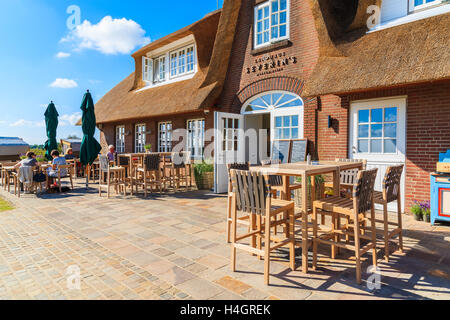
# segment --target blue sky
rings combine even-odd
[[[86,88],[91,90],[95,102],[134,70],[134,62],[130,54],[144,44],[158,39],[196,21],[217,8],[217,0],[167,1],[145,0],[85,0],[79,1],[51,0],[16,0],[0,2],[0,38],[2,42],[0,53],[0,136],[17,136],[32,144],[43,144],[46,139],[43,113],[52,99],[60,115],[60,125],[58,131],[58,139],[74,134],[81,136],[81,129],[73,124],[79,116],[81,100]],[[74,26],[73,11],[67,14],[67,9],[74,4],[80,9],[81,24],[69,30],[67,20]]]

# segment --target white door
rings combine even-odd
[[[375,190],[381,191],[384,176],[388,167],[394,165],[405,164],[406,144],[406,97],[390,98],[362,101],[356,101],[351,103],[350,121],[350,147],[349,154],[350,158],[359,159],[366,159],[368,162],[367,169],[378,168],[378,173],[375,186]],[[405,167],[402,177],[401,187],[402,193],[402,207],[404,210],[405,188]],[[388,209],[391,211],[397,211],[396,203],[391,203]],[[378,205],[376,209],[381,209]]]
[[[224,113],[220,112],[215,112],[215,153],[215,188],[214,186],[215,193],[224,193],[228,192],[228,179],[227,164],[237,162],[245,162],[245,157],[244,120],[244,116],[239,114]]]

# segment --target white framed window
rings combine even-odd
[[[196,61],[195,56],[195,45],[190,45],[179,49],[170,53],[170,77],[173,78],[185,75],[191,73],[195,72]]]
[[[136,124],[135,127],[135,152],[138,153],[143,153],[145,149],[144,147],[146,143],[146,125],[144,124]]]
[[[288,115],[286,116],[276,116],[274,120],[275,124],[275,133],[274,140],[282,140],[299,139],[299,115]]]
[[[194,119],[187,121],[187,135],[188,133],[187,142],[187,150],[191,152],[192,159],[203,159],[204,149],[204,143],[205,123],[205,119]]]
[[[222,120],[223,135],[222,138],[222,151],[239,151],[239,138],[240,120],[236,118],[227,118],[223,117]]]
[[[125,126],[117,126],[116,129],[116,151],[119,153],[124,153],[125,151]]]
[[[170,122],[160,122],[158,125],[158,148],[159,152],[171,152],[172,150],[172,123]]]
[[[428,7],[434,6],[438,4],[442,3],[442,0],[409,0],[409,3],[410,11],[414,11],[424,9]]]
[[[270,0],[255,7],[255,17],[254,34],[255,42],[254,47],[257,48],[282,40],[289,38],[289,14],[290,0]]]
[[[166,81],[166,56],[164,55],[153,60],[154,71],[153,76],[153,81],[154,83],[158,83]]]
[[[143,67],[143,80],[151,83],[153,79],[153,60],[147,57],[143,57],[142,65]]]

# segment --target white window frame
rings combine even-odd
[[[118,125],[120,126],[116,126],[116,149],[117,153],[124,153],[125,151],[125,126],[123,125]]]
[[[191,152],[191,157],[196,160],[200,160],[204,158],[205,138],[205,118],[199,118],[197,119],[191,119],[187,120],[186,124],[187,134],[187,140],[186,138],[187,143],[186,150]],[[194,129],[192,130],[189,125],[190,123],[194,123],[195,125]],[[201,148],[201,154],[196,154],[195,151]],[[200,145],[195,145],[196,140],[200,142]],[[191,138],[191,131],[193,131],[193,135]],[[200,132],[200,137],[197,136]],[[200,122],[200,128],[198,125]],[[191,147],[192,144],[192,149]]]
[[[442,0],[435,0],[433,1],[428,3],[424,3],[421,5],[416,6],[415,4],[415,0],[409,0],[409,9],[410,13],[412,13],[418,10],[419,10],[434,6],[442,3]],[[423,0],[424,2],[427,0]]]
[[[142,58],[142,77],[144,82],[151,84],[153,81],[153,59],[145,56],[143,57]]]
[[[255,49],[267,46],[280,41],[285,40],[290,38],[290,0],[286,0],[286,36],[274,38],[272,38],[272,3],[276,0],[270,0],[260,4],[254,7],[254,30],[253,34],[254,40],[254,47]],[[257,38],[258,32],[257,28],[258,20],[258,10],[268,6],[269,8],[269,41],[265,43],[259,44]],[[278,28],[280,24],[278,20]],[[280,9],[278,13],[279,16]]]
[[[196,71],[197,64],[196,57],[196,47],[194,43],[189,45],[185,46],[169,52],[170,61],[169,63],[170,67],[169,78],[173,79],[197,72]],[[193,65],[192,70],[188,70],[187,56],[188,50],[193,50]],[[181,58],[181,53],[185,52],[183,58]],[[182,66],[185,71],[180,71]]]
[[[145,151],[146,139],[146,124],[142,123],[135,125],[135,153],[142,153]]]
[[[159,122],[158,125],[158,148],[159,152],[171,152],[172,150],[172,143],[173,129],[172,122],[170,121],[165,121],[163,122]],[[164,130],[163,132],[161,129],[162,125],[165,125]],[[170,130],[167,129],[167,125],[170,125]],[[162,140],[162,135],[160,134],[163,134],[163,138]],[[170,132],[170,135],[167,134]]]
[[[352,101],[351,104],[349,145],[351,146],[350,156],[365,159],[372,161],[379,161],[381,157],[384,161],[403,162],[406,158],[406,113],[407,97],[387,97],[387,98],[358,101]],[[358,110],[368,110],[382,108],[391,108],[393,107],[397,107],[397,153],[358,153]]]
[[[155,70],[153,70],[153,83],[156,84],[164,82],[167,80],[167,67],[166,69],[167,63],[167,59],[166,55],[163,55],[153,59],[153,66]]]

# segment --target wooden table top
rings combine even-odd
[[[320,161],[316,164],[308,165],[306,162],[279,164],[264,166],[258,166],[250,167],[250,171],[258,171],[264,173],[262,174],[275,175],[302,176],[303,175],[316,175],[324,173],[329,173],[334,171],[338,169],[342,171],[343,170],[347,170],[359,168],[363,165],[363,162],[346,162],[324,161]]]

